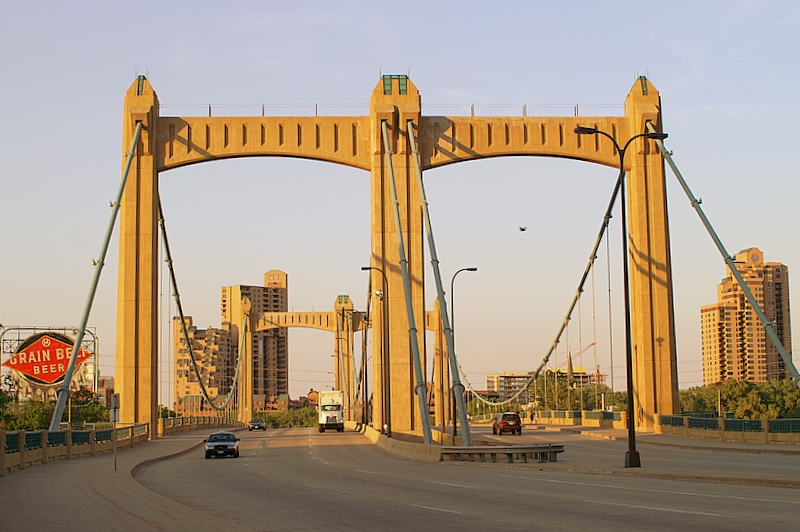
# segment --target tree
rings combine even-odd
[[[163,405],[159,405],[159,418],[179,417],[177,413],[174,411]]]
[[[699,412],[733,412],[735,417],[743,419],[771,419],[791,417],[800,417],[800,392],[790,380],[774,380],[764,383],[731,379],[711,386],[699,386],[680,391],[681,410],[688,413]]]

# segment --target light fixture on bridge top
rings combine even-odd
[[[578,126],[573,130],[577,134],[595,134],[600,133],[598,132],[600,131],[595,128],[591,128],[582,126]]]

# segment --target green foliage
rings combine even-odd
[[[7,430],[22,430],[29,431],[44,430],[49,427],[55,407],[55,402],[17,401],[13,394],[5,390],[0,390],[0,428]],[[65,422],[70,418],[73,423],[80,422],[107,422],[109,418],[109,409],[96,402],[93,393],[85,388],[71,393],[70,410],[66,409],[60,421]]]
[[[555,410],[589,410],[602,409],[604,403],[607,408],[613,406],[616,411],[627,410],[627,393],[623,391],[612,391],[607,385],[589,385],[580,387],[565,374],[559,373],[556,381],[556,374],[552,372],[543,372],[530,387],[530,396],[531,402],[537,402],[538,409]]]
[[[12,410],[14,416],[7,430],[22,430],[29,431],[44,430],[48,428],[52,417],[55,405],[54,403],[29,402],[17,404]]]
[[[71,419],[73,423],[80,421],[88,423],[107,422],[110,420],[110,413],[109,408],[96,402],[91,402],[83,405],[73,405]]]
[[[159,418],[179,417],[177,413],[174,411],[163,405],[159,405]]]
[[[755,383],[751,381],[728,380],[723,383],[709,387],[699,386],[680,391],[681,408],[685,412],[717,412],[721,405],[721,412],[732,412],[737,419],[762,419],[795,418],[800,417],[800,392],[790,380],[774,380],[764,383]]]
[[[260,417],[264,419],[268,428],[285,428],[308,427],[317,427],[317,416],[316,409],[312,407],[305,407],[300,409],[293,409],[278,411],[271,411],[259,412],[256,417]]]

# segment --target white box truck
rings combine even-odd
[[[320,391],[318,398],[318,416],[319,432],[325,432],[326,429],[334,429],[340,432],[344,431],[344,411],[343,407],[344,401],[344,395],[343,391],[335,390]]]

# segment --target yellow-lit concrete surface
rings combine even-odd
[[[643,77],[637,80],[626,98],[623,117],[442,117],[422,115],[420,92],[407,76],[383,76],[371,94],[369,117],[160,117],[157,97],[144,76],[137,79],[126,94],[122,144],[129,143],[137,119],[147,126],[137,150],[122,205],[117,330],[117,372],[124,421],[154,422],[156,409],[156,315],[158,258],[155,235],[159,173],[173,168],[220,159],[250,156],[290,156],[343,164],[370,172],[372,287],[384,289],[383,300],[374,306],[388,315],[388,327],[373,328],[373,376],[389,375],[386,384],[379,378],[374,381],[373,418],[378,426],[389,425],[391,430],[411,431],[420,429],[411,349],[409,313],[405,299],[393,206],[388,177],[389,167],[381,130],[384,122],[388,125],[391,163],[397,186],[401,228],[410,277],[411,309],[424,368],[426,311],[423,297],[425,256],[420,198],[407,132],[409,122],[416,127],[422,170],[479,158],[522,155],[572,158],[616,168],[619,160],[611,142],[599,136],[582,136],[573,132],[576,126],[591,126],[609,133],[621,144],[644,131],[648,121],[661,130],[661,104],[659,92]],[[671,268],[663,160],[651,140],[636,139],[626,160],[630,239],[632,327],[635,386],[639,408],[636,426],[652,430],[655,415],[675,413],[678,399]],[[390,398],[388,408],[383,404],[384,388]]]

